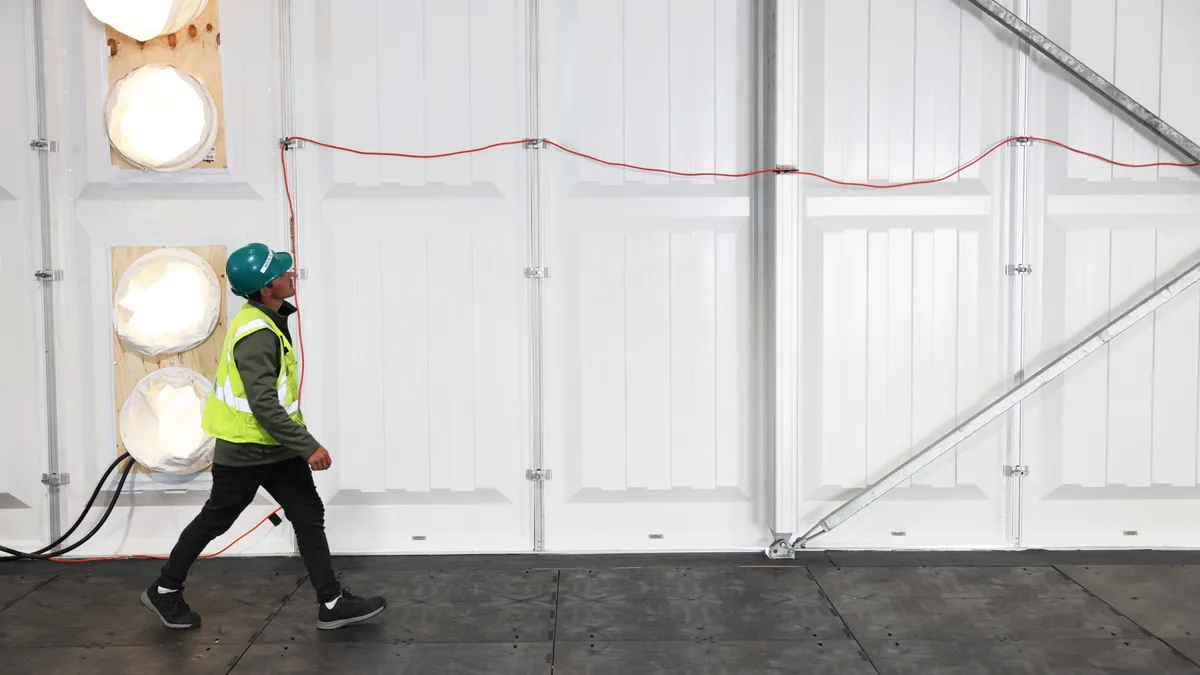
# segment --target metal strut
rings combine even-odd
[[[1068,52],[1007,9],[996,0],[967,0],[972,4],[1087,85],[1179,151],[1193,162],[1200,163],[1200,146],[1169,125],[1120,89],[1077,59]]]
[[[830,531],[959,444],[1105,344],[1156,310],[1169,300],[1200,280],[1200,263],[1196,263],[1164,286],[1002,396],[856,496],[836,509],[794,542],[791,546],[802,548],[815,537]]]

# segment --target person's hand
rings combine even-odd
[[[332,461],[329,452],[322,446],[308,459],[308,463],[313,471],[321,471],[329,469],[332,465]]]

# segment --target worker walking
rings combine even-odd
[[[310,472],[329,469],[332,462],[329,452],[308,433],[299,405],[298,369],[287,321],[297,309],[287,301],[295,292],[292,255],[276,251],[256,242],[232,252],[225,267],[232,292],[248,300],[229,325],[214,384],[202,419],[203,430],[216,439],[211,495],[199,514],[184,530],[161,571],[161,575],[142,595],[142,602],[170,629],[198,628],[202,620],[185,602],[182,589],[189,569],[210,542],[228,530],[254,498],[260,485],[278,502],[293,525],[301,555],[318,599],[318,629],[328,630],[367,620],[379,614],[387,606],[383,597],[361,598],[341,587],[333,569],[324,526],[324,507]]]

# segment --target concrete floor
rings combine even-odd
[[[197,563],[186,596],[205,621],[198,631],[167,631],[139,603],[138,594],[155,577],[159,562],[139,561],[86,564],[0,562],[0,673],[289,674],[314,673],[685,674],[983,674],[1200,673],[1200,552],[1050,553],[804,553],[796,561],[770,561],[761,555],[387,557],[338,559],[344,584],[360,594],[381,593],[391,601],[387,611],[371,623],[329,633],[316,631],[316,604],[299,558],[224,559]]]

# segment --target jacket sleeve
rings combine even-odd
[[[290,418],[279,401],[276,387],[281,362],[280,345],[276,336],[270,330],[259,330],[241,339],[234,348],[234,359],[245,388],[252,414],[268,433],[283,446],[295,451],[306,460],[321,446],[307,429]]]

